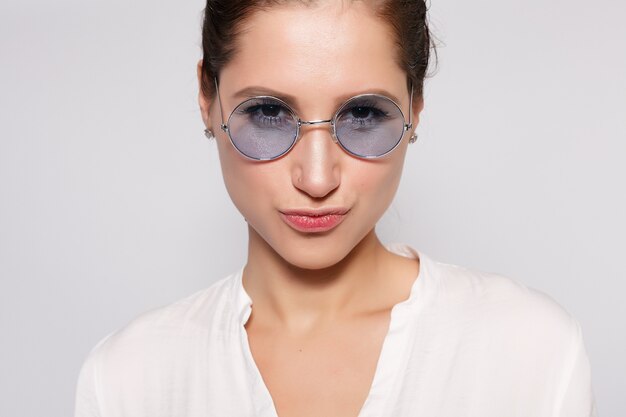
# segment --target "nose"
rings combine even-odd
[[[334,143],[328,124],[318,124],[316,125],[303,125],[300,132],[301,136],[291,152],[292,168],[292,182],[295,187],[314,198],[324,198],[339,186],[341,178],[339,146]]]

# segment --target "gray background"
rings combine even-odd
[[[100,338],[125,324],[141,312],[177,300],[230,273],[245,261],[246,225],[227,196],[221,180],[216,147],[205,139],[196,100],[195,64],[200,55],[200,24],[202,1],[0,1],[0,416],[71,416],[76,378],[84,356]],[[378,226],[382,240],[406,242],[439,260],[504,274],[549,294],[581,321],[590,357],[599,412],[604,416],[624,416],[625,335],[624,278],[626,111],[626,7],[622,1],[545,0],[540,2],[501,0],[461,1],[433,0],[430,19],[441,41],[439,72],[428,83],[419,142],[409,148],[404,176],[396,200]]]

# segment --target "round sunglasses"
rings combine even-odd
[[[257,96],[247,99],[235,107],[224,124],[223,114],[217,79],[215,79],[216,91],[220,108],[222,130],[227,133],[232,144],[239,153],[252,160],[263,161],[277,159],[289,152],[299,139],[301,126],[331,123],[333,141],[348,153],[359,158],[371,159],[383,157],[393,151],[400,143],[406,131],[410,130],[412,126],[411,120],[413,91],[412,85],[409,109],[409,122],[407,123],[400,107],[395,101],[383,95],[371,93],[357,95],[349,99],[338,108],[331,119],[307,121],[302,120],[286,102],[274,96]]]

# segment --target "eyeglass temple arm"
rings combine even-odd
[[[411,89],[409,107],[409,120],[408,124],[405,124],[405,131],[407,131],[412,128],[412,112],[413,94],[413,90],[414,92],[412,81],[412,79],[410,83],[411,85]]]
[[[221,124],[220,126],[223,131],[226,132],[228,131],[228,128],[224,121],[223,115],[222,104],[218,86],[217,77],[214,77],[214,81],[216,89],[216,93],[218,100],[220,110],[220,114]]]

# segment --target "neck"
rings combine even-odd
[[[351,252],[337,263],[321,269],[309,269],[301,268],[286,261],[253,229],[249,227],[248,261],[244,269],[243,285],[253,302],[253,314],[256,325],[280,326],[295,331],[306,331],[341,318],[363,314],[382,309],[398,301],[398,291],[394,292],[389,278],[396,272],[401,273],[398,256],[387,251],[377,237],[373,228],[355,247]],[[406,293],[406,285],[400,290]]]

